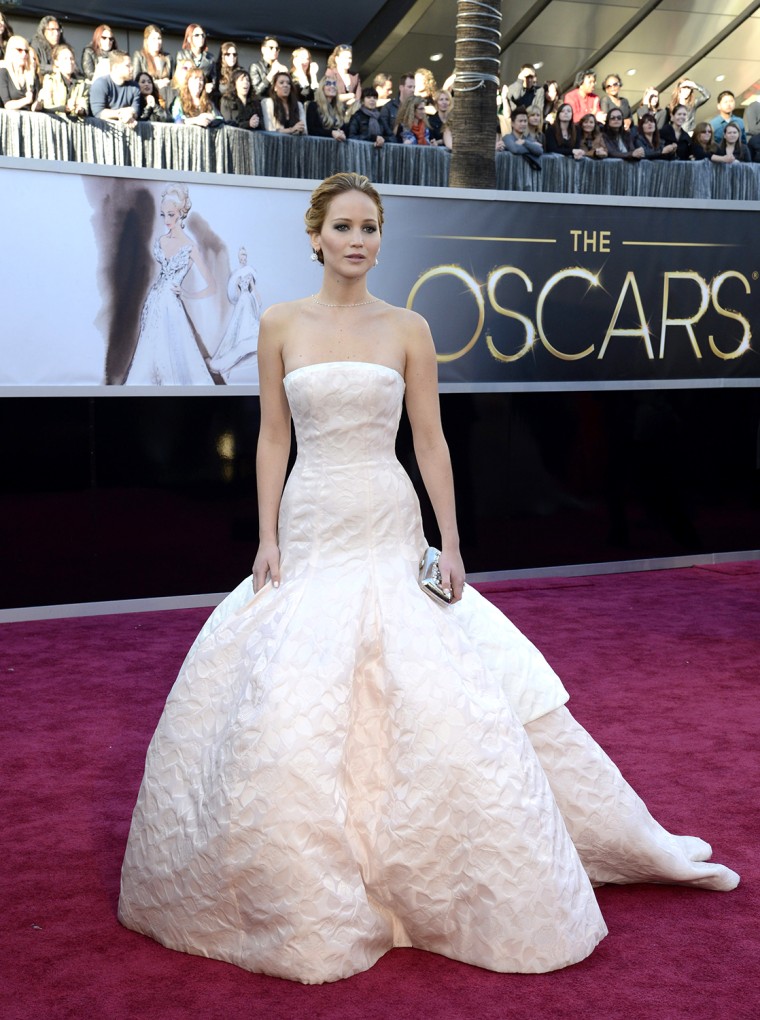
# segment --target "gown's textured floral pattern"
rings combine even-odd
[[[417,565],[425,545],[414,488],[395,458],[394,443],[404,389],[403,378],[385,366],[351,362],[301,367],[284,380],[298,435],[298,458],[284,493],[280,518],[282,584],[254,594],[248,578],[215,610],[188,654],[150,747],[122,872],[121,922],[175,949],[227,960],[250,970],[307,982],[334,980],[368,968],[392,946],[412,945],[499,971],[543,972],[582,960],[606,933],[593,889],[560,810],[567,811],[578,837],[588,848],[593,879],[631,881],[626,861],[656,880],[729,882],[719,865],[694,864],[689,856],[710,856],[702,841],[681,842],[658,825],[603,752],[562,707],[568,695],[542,656],[502,614],[470,587],[455,607],[436,606],[416,585]],[[613,860],[605,872],[605,844]]]
[[[184,245],[170,257],[166,256],[157,239],[153,247],[153,254],[159,266],[159,274],[149,292],[142,310],[138,341],[125,383],[132,385],[181,385],[210,384],[214,382],[199,348],[194,329],[181,299],[175,291],[182,283],[190,268],[192,245]]]

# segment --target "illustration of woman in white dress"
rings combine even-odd
[[[667,882],[701,889],[731,890],[740,876],[710,859],[711,846],[697,837],[673,835],[656,821],[610,759],[566,709],[567,691],[542,655],[499,610],[464,581],[450,460],[440,421],[436,353],[426,321],[413,311],[392,306],[367,292],[367,276],[377,261],[383,223],[381,198],[366,177],[343,172],[325,180],[313,193],[306,221],[314,258],[325,266],[320,288],[312,297],[269,307],[262,317],[258,348],[261,418],[257,462],[260,543],[251,574],[213,612],[186,657],[149,748],[122,869],[119,917],[123,924],[173,949],[227,961],[255,972],[311,983],[331,981],[365,970],[395,946],[412,946],[496,971],[539,974],[575,963],[589,955],[607,932],[592,886],[601,883]],[[434,603],[420,588],[418,568],[426,547],[416,492],[395,455],[395,439],[403,403],[413,430],[415,456],[441,532],[440,578],[451,604]],[[297,457],[283,490],[291,447],[291,415],[296,427]]]
[[[241,247],[238,254],[239,266],[229,277],[227,292],[228,299],[233,306],[232,315],[218,348],[209,362],[209,367],[229,381],[231,371],[236,365],[246,369],[246,381],[258,381],[256,358],[262,302],[256,286],[255,273],[249,264],[245,247]]]
[[[216,286],[195,242],[183,229],[191,207],[188,189],[181,184],[171,184],[162,192],[160,214],[167,232],[155,240],[153,254],[159,266],[159,274],[148,294],[142,311],[138,341],[125,381],[127,385],[182,385],[215,384],[205,361],[207,354],[184,305],[184,300],[205,298],[215,294]],[[193,292],[186,290],[183,283],[192,266],[197,268],[206,285],[203,289]]]

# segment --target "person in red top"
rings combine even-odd
[[[600,97],[595,93],[596,79],[596,73],[592,70],[586,70],[579,73],[576,77],[576,87],[565,95],[564,102],[570,104],[573,109],[573,122],[578,124],[585,115],[592,114],[601,122],[605,119],[600,108]]]

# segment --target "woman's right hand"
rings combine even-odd
[[[254,593],[258,592],[266,583],[268,576],[271,580],[273,587],[279,587],[280,579],[280,556],[278,544],[274,542],[260,543],[252,568]]]

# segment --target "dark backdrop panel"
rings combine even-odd
[[[753,549],[760,547],[760,487],[758,465],[760,389],[696,390],[443,395],[444,425],[454,463],[463,550],[468,570],[476,572]],[[228,591],[248,570],[256,548],[255,449],[259,418],[256,397],[192,398],[11,398],[0,401],[3,542],[0,567],[0,608]],[[398,454],[419,487],[407,422],[401,422]],[[423,502],[429,540],[437,539],[428,506]]]

